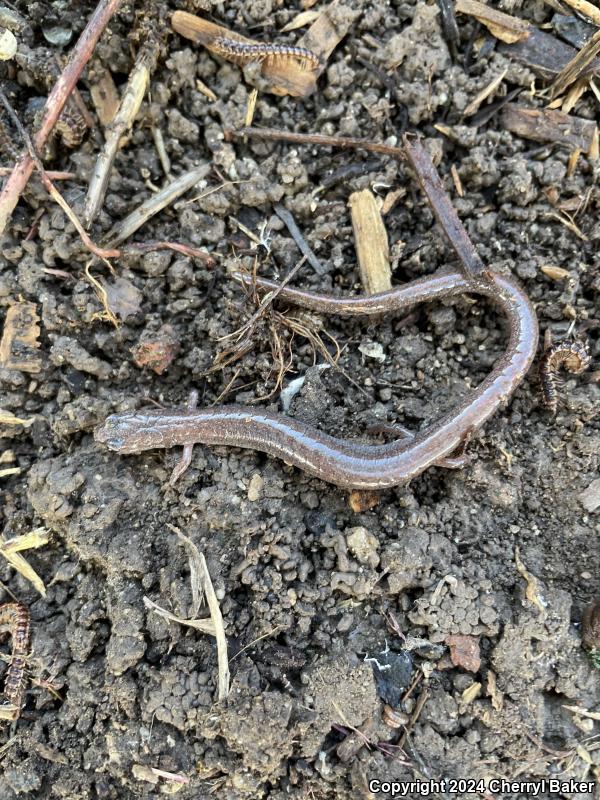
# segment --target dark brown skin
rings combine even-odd
[[[166,448],[178,445],[188,448],[193,444],[228,445],[259,450],[278,458],[328,482],[348,489],[382,489],[406,483],[429,467],[447,458],[510,397],[529,369],[537,349],[538,329],[536,315],[525,293],[509,278],[490,272],[486,280],[467,279],[458,271],[443,271],[380,294],[346,299],[283,288],[278,297],[305,308],[320,312],[362,316],[402,311],[418,303],[471,293],[486,296],[505,316],[509,324],[509,345],[485,380],[452,410],[430,426],[411,437],[380,445],[370,445],[333,437],[293,418],[249,407],[230,406],[172,411],[149,409],[111,416],[95,431],[95,439],[120,453],[138,453],[151,448]],[[259,279],[258,285],[265,289],[278,289],[278,284]]]

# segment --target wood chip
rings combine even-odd
[[[546,32],[532,26],[530,35],[526,38],[511,44],[501,42],[498,51],[527,66],[546,79],[552,79],[576,57],[578,52],[575,48]],[[600,71],[600,60],[596,59],[588,67],[585,71],[586,76]]]
[[[22,418],[18,417],[12,412],[0,409],[0,424],[13,425],[20,425],[27,427],[31,426],[35,420],[35,417],[27,418]],[[1,458],[0,463],[2,463]]]
[[[572,116],[556,110],[543,110],[531,108],[509,102],[502,111],[502,124],[508,130],[522,137],[536,141],[545,142],[555,142],[567,146],[571,149],[578,148],[583,152],[587,153],[592,146],[596,132],[596,125],[594,121]]]
[[[373,294],[391,289],[391,274],[388,237],[377,200],[374,195],[368,188],[351,194],[349,199],[356,250],[360,272],[362,285],[366,294]]]
[[[578,496],[580,503],[587,512],[592,513],[596,511],[600,506],[600,478],[591,482]]]
[[[6,314],[2,338],[0,342],[0,366],[5,368],[18,370],[29,373],[38,373],[42,367],[42,361],[37,351],[40,345],[38,339],[40,334],[39,319],[35,304],[27,302],[11,304]]]
[[[491,7],[475,0],[456,0],[455,11],[477,18],[497,38],[506,43],[513,43],[527,38],[531,33],[533,26],[523,20],[498,11]]]
[[[156,332],[145,336],[131,351],[135,364],[140,368],[149,368],[159,375],[163,373],[170,365],[180,349],[180,343],[177,337],[175,330],[172,326],[165,324]]]

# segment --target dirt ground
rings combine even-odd
[[[361,293],[347,197],[368,186],[381,195],[403,190],[386,218],[396,285],[456,261],[407,165],[384,156],[254,140],[225,142],[222,131],[242,126],[251,89],[241,70],[172,33],[167,20],[180,7],[259,39],[296,43],[299,32],[279,33],[302,9],[300,2],[175,0],[149,4],[163,26],[160,57],[136,123],[118,154],[103,207],[90,232],[96,242],[166,181],[152,129],[161,131],[173,178],[206,163],[207,178],[137,231],[134,241],[179,241],[214,254],[215,267],[172,251],[140,253],[88,267],[91,275],[111,292],[119,323],[111,325],[85,268],[93,260],[70,223],[34,179],[14,214],[0,251],[0,321],[15,302],[33,302],[40,316],[40,372],[0,369],[0,407],[34,424],[0,426],[0,465],[21,469],[0,479],[0,529],[5,539],[44,525],[52,534],[48,546],[24,554],[48,587],[45,598],[0,558],[1,602],[15,596],[32,610],[32,651],[26,707],[18,721],[0,728],[0,796],[70,800],[149,798],[371,798],[369,780],[600,778],[599,674],[581,645],[581,613],[599,592],[599,510],[584,492],[598,476],[600,391],[595,370],[565,382],[555,419],[542,406],[534,368],[509,402],[468,444],[472,462],[463,470],[430,469],[408,486],[383,492],[375,508],[353,512],[347,493],[250,449],[196,447],[191,467],[172,489],[167,480],[180,454],[172,450],[120,457],[93,441],[92,431],[108,414],[151,404],[181,406],[195,387],[202,403],[251,403],[282,410],[270,337],[275,330],[293,358],[284,382],[306,377],[287,413],[341,436],[364,436],[369,425],[388,421],[418,430],[482,380],[506,344],[504,326],[486,303],[470,299],[423,305],[407,316],[364,322],[312,315],[301,320],[333,352],[330,336],[343,348],[338,368],[322,369],[323,355],[271,315],[261,319],[241,360],[207,374],[215,357],[256,309],[229,273],[242,266],[279,279],[299,262],[299,250],[272,208],[279,201],[290,211],[326,270],[321,276],[304,264],[293,284],[341,294]],[[598,365],[600,163],[582,155],[570,174],[568,148],[524,140],[503,129],[498,113],[478,126],[462,113],[477,94],[506,69],[501,93],[522,86],[519,101],[543,108],[546,101],[529,93],[536,75],[507,57],[472,19],[459,15],[459,42],[451,49],[443,36],[437,3],[342,0],[337,12],[349,27],[312,95],[303,101],[260,92],[253,124],[291,131],[343,135],[396,144],[405,130],[419,132],[439,162],[445,185],[485,264],[520,279],[536,308],[541,328],[560,341],[574,325]],[[193,614],[189,552],[170,526],[181,529],[204,555],[225,623],[232,687],[226,702],[217,702],[218,663],[214,637],[158,616],[145,604],[145,597],[183,619]],[[27,45],[60,52],[64,37],[76,40],[95,4],[14,0],[12,6],[28,20]],[[139,15],[127,4],[112,20],[79,87],[90,110],[90,76],[104,66],[123,87],[136,56]],[[77,173],[60,187],[79,215],[102,140],[100,126],[73,150],[54,142],[45,153],[47,168]],[[2,86],[25,123],[34,124],[36,100],[49,91],[24,70],[0,61]],[[173,361],[161,375],[135,363],[140,343],[154,342],[160,330],[173,346]],[[541,1],[506,0],[490,4],[543,26],[554,11]],[[584,201],[575,229],[562,224],[556,204]],[[573,114],[594,120],[599,102],[590,91],[577,102]],[[454,634],[471,654],[449,658],[448,637]],[[543,790],[539,797],[590,798],[590,793]],[[530,797],[533,793],[508,790],[471,797]],[[381,720],[384,700],[392,707],[398,728]],[[269,244],[255,249],[237,222]],[[465,193],[460,197],[449,171],[454,165]],[[199,88],[198,79],[217,95],[213,101]],[[431,797],[465,796],[448,788]]]

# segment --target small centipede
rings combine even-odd
[[[578,340],[574,342],[561,342],[547,348],[541,359],[539,371],[543,402],[546,407],[554,416],[557,412],[559,399],[558,390],[561,383],[557,373],[562,367],[572,374],[577,374],[586,370],[591,362],[591,357],[586,345]]]
[[[11,660],[6,675],[4,689],[4,694],[9,704],[17,709],[14,713],[14,720],[19,716],[23,702],[26,679],[26,663],[29,652],[30,632],[30,615],[26,606],[17,602],[0,605],[0,636],[8,630],[12,639],[12,649]]]
[[[254,62],[259,62],[271,64],[278,59],[296,59],[303,68],[316,69],[320,63],[318,56],[309,49],[301,47],[277,44],[259,43],[250,43],[224,37],[219,37],[211,43],[210,48],[213,53],[239,65],[244,65]]]

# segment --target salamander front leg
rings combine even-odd
[[[183,445],[183,450],[181,458],[174,468],[169,480],[169,484],[172,488],[179,478],[183,475],[190,465],[192,459],[194,444]],[[196,409],[198,401],[198,392],[194,389],[190,394],[187,405],[189,411]]]

